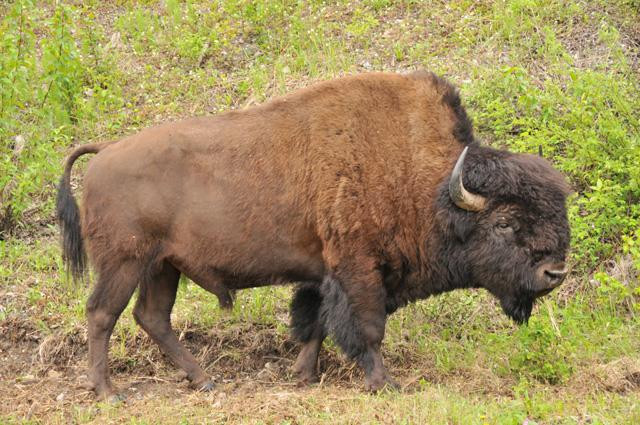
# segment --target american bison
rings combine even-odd
[[[565,204],[569,190],[564,178],[539,156],[512,153],[480,145],[474,137],[471,124],[454,86],[427,71],[408,74],[370,73],[323,82],[252,108],[152,127],[120,141],[81,146],[69,156],[59,187],[56,213],[62,229],[64,257],[74,277],[82,276],[86,266],[84,244],[99,278],[87,303],[90,386],[101,398],[115,393],[108,374],[108,343],[113,327],[137,287],[139,292],[134,311],[136,321],[187,376],[196,389],[212,389],[212,382],[174,333],[169,322],[181,273],[217,296],[222,307],[231,308],[233,290],[298,281],[291,305],[292,334],[303,346],[293,367],[303,382],[315,379],[318,353],[327,334],[364,369],[367,389],[374,390],[393,383],[384,366],[380,350],[388,315],[409,302],[458,288],[484,288],[498,298],[505,313],[519,323],[529,320],[534,300],[558,286],[566,275],[565,258],[570,240]],[[89,163],[84,180],[84,197],[81,214],[71,193],[70,175],[73,162],[85,153],[98,153]]]

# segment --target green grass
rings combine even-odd
[[[317,81],[355,72],[425,68],[444,74],[459,86],[480,138],[491,145],[523,152],[542,152],[567,176],[575,191],[569,206],[572,231],[571,280],[539,305],[527,327],[516,327],[504,317],[490,296],[472,291],[450,294],[414,304],[394,315],[387,326],[385,357],[410,390],[371,396],[346,387],[334,369],[321,389],[297,390],[276,383],[252,391],[234,390],[215,408],[217,398],[187,392],[113,406],[67,401],[61,409],[43,409],[50,400],[39,394],[40,407],[30,408],[11,385],[5,389],[19,408],[1,421],[155,423],[158,417],[171,424],[221,420],[264,423],[373,422],[416,423],[574,423],[640,423],[639,382],[633,389],[634,370],[640,374],[640,124],[639,5],[637,1],[520,0],[487,2],[460,0],[450,2],[388,1],[189,1],[45,2],[18,0],[0,6],[0,325],[23,323],[43,340],[76,345],[68,360],[79,360],[84,326],[84,303],[91,288],[76,287],[65,279],[52,214],[55,186],[65,156],[72,145],[115,139],[159,122],[245,107]],[[177,330],[231,342],[237,333],[262,335],[278,347],[286,345],[290,287],[240,291],[234,311],[222,313],[215,298],[187,280],[180,286],[173,322]],[[141,368],[155,366],[161,356],[131,318],[130,306],[119,322],[111,344],[112,363],[126,376]],[[241,364],[260,350],[244,340],[222,352]],[[348,372],[349,368],[329,341],[329,360]],[[34,364],[21,375],[46,374],[47,364]],[[168,366],[155,371],[161,378],[173,370]],[[212,364],[204,347],[199,347],[206,364]],[[13,372],[5,378],[9,386],[18,377]],[[31,409],[45,416],[28,418]]]

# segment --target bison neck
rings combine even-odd
[[[387,293],[387,301],[386,310],[390,313],[410,302],[458,289],[475,287],[465,265],[464,256],[464,250],[460,249],[459,243],[441,232],[438,225],[429,222],[430,226],[425,228],[425,232],[417,253],[413,258],[404,257],[401,267],[390,268],[383,271]]]

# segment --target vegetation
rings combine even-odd
[[[563,0],[433,1],[393,0],[325,1],[258,0],[188,1],[59,1],[16,0],[0,4],[0,344],[2,358],[0,388],[7,402],[0,409],[3,422],[85,422],[178,423],[229,421],[266,423],[369,422],[418,423],[640,423],[640,95],[640,4],[637,0],[597,1]],[[459,86],[480,138],[486,143],[522,152],[542,152],[567,176],[575,191],[570,202],[572,279],[540,303],[528,326],[518,327],[509,322],[487,294],[459,292],[420,302],[394,314],[387,331],[384,353],[405,389],[371,396],[359,391],[360,376],[329,341],[321,361],[326,373],[320,386],[297,390],[284,370],[296,356],[287,334],[289,288],[268,288],[242,292],[233,313],[220,313],[215,298],[186,281],[181,285],[173,324],[220,384],[220,390],[208,395],[189,392],[126,311],[111,340],[116,382],[131,395],[125,404],[93,404],[91,395],[76,388],[76,378],[85,371],[84,302],[91,288],[75,287],[65,280],[52,211],[56,181],[62,171],[62,161],[72,145],[115,139],[156,123],[248,106],[322,79],[371,70],[405,71],[423,67],[444,75]],[[83,186],[78,172],[77,191]]]

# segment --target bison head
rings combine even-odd
[[[569,190],[563,176],[551,167],[549,163],[538,156],[511,153],[473,144],[462,152],[448,181],[441,187],[437,216],[446,241],[444,262],[448,262],[448,274],[462,285],[485,288],[499,299],[504,312],[519,324],[528,321],[535,299],[548,293],[562,283],[567,272],[565,262],[570,236],[565,204]]]

